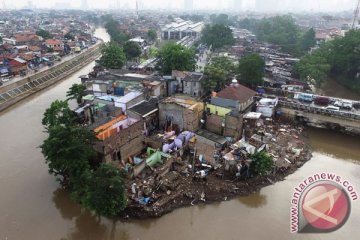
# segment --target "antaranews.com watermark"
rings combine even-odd
[[[351,201],[354,201],[358,199],[358,195],[354,187],[349,181],[344,179],[339,175],[332,173],[319,173],[308,177],[299,184],[294,190],[291,201],[291,206],[290,231],[293,233],[322,233],[335,231],[344,225],[350,215],[351,207]]]

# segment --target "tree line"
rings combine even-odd
[[[320,48],[304,56],[295,67],[294,74],[303,80],[314,79],[318,86],[322,84],[328,76],[334,77],[338,82],[359,93],[360,93],[360,80],[359,76],[360,56],[360,30],[351,30],[346,33],[344,37],[338,37],[321,45]]]
[[[238,22],[239,26],[253,32],[257,37],[258,40],[269,43],[279,45],[284,52],[291,54],[295,56],[302,56],[313,47],[314,47],[316,43],[315,36],[315,32],[313,28],[305,30],[302,29],[296,24],[294,19],[290,16],[284,15],[286,16],[279,16],[268,18],[258,19],[246,18]]]
[[[138,43],[129,40],[131,36],[125,32],[120,30],[120,26],[119,22],[115,20],[110,16],[104,16],[103,21],[105,21],[105,27],[112,40],[108,43],[104,44],[102,51],[102,56],[100,60],[101,65],[107,68],[114,69],[121,69],[124,65],[126,61],[133,60],[141,56],[142,50]],[[150,41],[155,41],[157,37],[156,30],[150,29],[147,34],[147,39]]]
[[[204,74],[206,78],[204,82],[204,87],[207,92],[214,91],[219,91],[231,82],[232,77],[236,77],[241,83],[248,86],[252,88],[262,84],[264,75],[265,62],[264,59],[257,54],[249,54],[239,59],[237,63],[235,63],[227,57],[216,57],[212,59],[210,64],[206,66],[204,70]]]

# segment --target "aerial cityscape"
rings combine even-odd
[[[95,239],[327,239],[358,239],[360,219],[359,189],[360,185],[360,0],[329,0],[301,1],[279,0],[175,0],[106,0],[101,2],[93,0],[28,0],[0,0],[0,129],[3,135],[0,139],[0,239]]]

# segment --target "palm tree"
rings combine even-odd
[[[69,98],[66,100],[75,99],[76,99],[77,103],[80,104],[81,104],[82,100],[82,97],[86,95],[85,94],[86,86],[85,86],[82,84],[74,84],[70,87],[69,91],[66,92],[66,96]]]

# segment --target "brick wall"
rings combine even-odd
[[[229,115],[226,115],[225,121],[225,125],[224,136],[227,136],[235,138],[235,140],[236,140],[240,139],[242,131],[243,117],[242,115],[238,117],[234,117]]]
[[[221,135],[222,131],[221,133],[222,127],[223,117],[222,117],[218,115],[213,114],[209,114],[208,116],[207,114],[206,129],[209,130],[211,132],[215,133],[219,135]]]
[[[200,120],[202,116],[203,112],[204,111],[200,111],[185,109],[183,113],[184,125],[184,130],[186,130],[194,132],[200,129]]]
[[[217,149],[214,142],[210,141],[210,140],[198,135],[196,135],[196,143],[195,141],[196,153],[198,155],[204,155],[205,160],[211,163],[215,163],[214,154],[214,153]]]
[[[105,161],[110,161],[114,160],[114,153],[116,154],[117,151],[120,151],[121,159],[126,160],[130,156],[134,155],[140,152],[144,147],[143,121],[141,120],[136,123],[132,125],[128,128],[120,130],[120,132],[115,135],[108,138],[103,141],[96,144],[95,149],[98,152],[104,154]]]
[[[183,129],[184,127],[183,113],[184,109],[183,107],[173,103],[159,103],[159,122],[160,126],[164,126],[166,118],[166,117],[171,118],[172,121],[179,126],[180,129]]]

